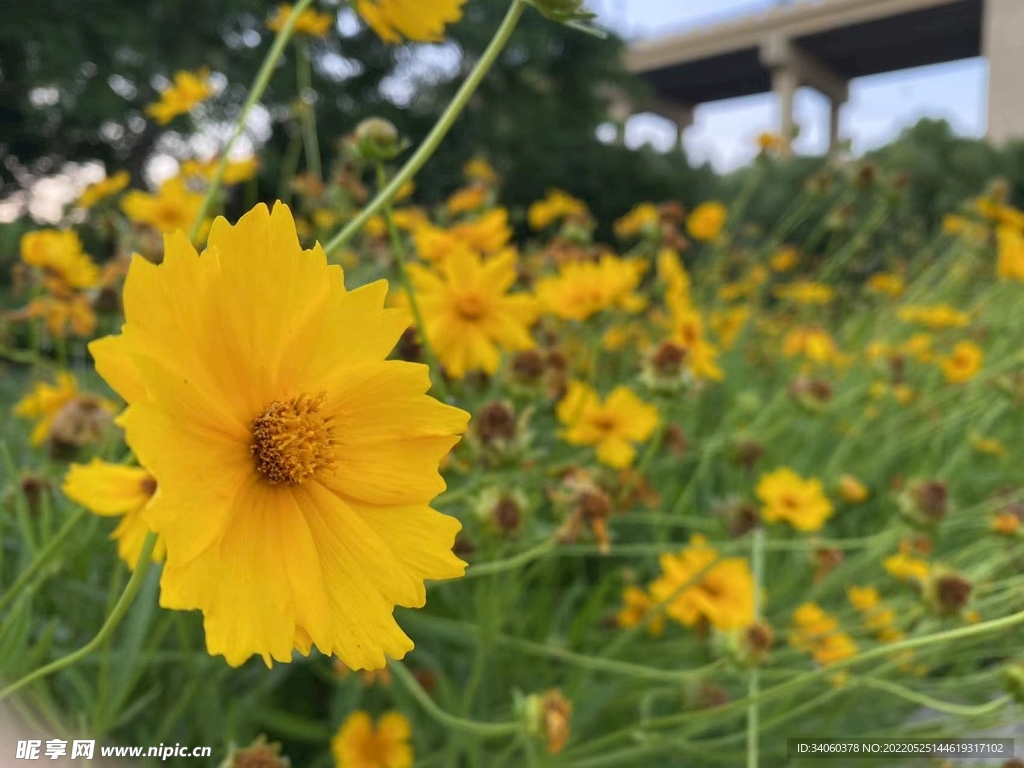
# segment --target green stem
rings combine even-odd
[[[756,659],[748,675],[748,696],[749,702],[747,716],[747,768],[757,768],[759,760],[759,714],[760,670]],[[763,527],[758,527],[753,533],[752,555],[754,622],[760,621],[762,609],[762,593],[764,581],[764,554],[765,532]]]
[[[135,569],[121,596],[98,633],[89,643],[77,650],[53,662],[37,669],[0,691],[0,703],[13,694],[27,685],[71,666],[86,657],[106,643],[127,612],[142,584],[152,564],[152,553],[157,541],[157,534],[150,532],[147,537]]]
[[[88,514],[88,509],[80,508],[67,520],[64,525],[39,553],[28,567],[19,575],[11,586],[0,598],[0,612],[4,611],[22,591],[49,562],[78,523]]]
[[[522,727],[519,722],[482,723],[455,716],[444,711],[435,703],[401,662],[393,660],[388,665],[389,670],[435,721],[453,730],[476,735],[483,738],[508,736],[518,733]]]
[[[430,370],[432,382],[445,402],[449,401],[449,394],[439,362],[434,353],[426,328],[412,281],[408,273],[403,244],[393,218],[393,211],[390,199],[384,203],[383,212],[400,279],[406,292],[425,360]],[[378,162],[377,171],[378,190],[386,186],[386,175],[383,164]]]
[[[445,137],[469,100],[507,43],[527,5],[525,0],[514,0],[490,44],[447,108],[421,145],[383,191],[379,192],[375,199],[342,229],[324,248],[328,255],[338,250],[355,235],[372,216],[378,213],[383,206],[392,199],[405,184],[412,179],[432,155]]]
[[[516,569],[542,557],[555,548],[557,541],[553,538],[549,538],[532,548],[509,558],[468,566],[464,579],[477,577]]]
[[[260,69],[238,116],[233,133],[222,150],[218,165],[209,183],[204,199],[189,233],[190,240],[194,241],[208,213],[213,200],[220,189],[229,160],[229,152],[244,130],[248,115],[259,100],[269,83],[300,15],[311,4],[313,0],[298,0],[282,29],[278,33]]]
[[[993,700],[980,705],[961,705],[939,700],[925,694],[914,691],[898,684],[883,680],[872,678],[865,678],[858,681],[860,685],[871,688],[888,692],[901,698],[943,713],[959,717],[972,717],[983,716],[997,710],[1010,701],[1009,695],[1004,695]]]
[[[312,99],[311,67],[308,41],[304,38],[296,38],[295,44],[297,53],[297,61],[296,66],[303,133],[307,164],[307,171],[313,174],[318,180],[322,179],[322,171],[314,105]]]

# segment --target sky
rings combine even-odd
[[[945,118],[960,135],[980,137],[985,131],[987,65],[979,58],[855,79],[850,84],[850,98],[840,113],[840,137],[851,140],[853,152],[858,153],[886,144],[922,117]],[[777,129],[778,115],[771,93],[697,106],[694,125],[684,134],[684,145],[692,162],[699,164],[708,161],[719,171],[731,170],[748,162],[755,155],[754,140],[760,132]],[[597,12],[602,22],[629,39],[652,38],[662,34],[683,32],[784,4],[775,0],[590,0],[587,5]],[[821,154],[827,149],[828,102],[814,90],[802,87],[795,101],[795,117],[802,131],[794,147],[798,153]],[[637,115],[628,122],[626,144],[635,147],[647,142],[660,149],[670,149],[675,139],[675,128],[667,121],[652,115]]]

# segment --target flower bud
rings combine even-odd
[[[264,735],[260,735],[250,746],[240,749],[233,746],[219,768],[290,768],[291,762],[288,758],[280,754],[282,747],[281,743],[268,743]]]
[[[389,161],[395,158],[404,148],[397,129],[390,121],[382,118],[371,117],[360,122],[353,133],[355,148],[360,155],[369,160]]]

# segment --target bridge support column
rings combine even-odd
[[[1024,139],[1024,42],[1024,0],[985,0],[983,15],[983,52],[988,62],[988,115],[987,136],[994,144],[1003,145],[1014,139]]]
[[[830,107],[829,130],[829,136],[828,155],[833,155],[837,152],[840,139],[840,112],[844,102],[833,98],[829,100]]]
[[[778,101],[779,109],[779,119],[778,126],[780,135],[784,140],[785,153],[789,154],[792,139],[796,133],[796,125],[794,111],[795,95],[799,85],[799,78],[795,70],[790,67],[782,67],[772,71],[772,87]]]

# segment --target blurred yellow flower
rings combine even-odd
[[[658,207],[652,203],[640,203],[626,214],[614,222],[613,228],[616,236],[621,239],[633,237],[646,232],[656,233],[660,218]]]
[[[723,230],[728,214],[727,208],[721,202],[713,201],[703,203],[696,207],[690,214],[687,221],[687,230],[692,237],[700,241],[711,241],[717,238]]]
[[[842,499],[849,503],[860,503],[864,501],[868,498],[870,492],[866,485],[855,476],[850,474],[842,474],[839,480],[839,492]]]
[[[509,293],[517,278],[515,253],[510,250],[486,260],[468,251],[455,251],[434,271],[417,264],[408,265],[408,270],[422,314],[427,339],[449,376],[460,380],[470,372],[480,370],[493,375],[500,366],[500,350],[519,351],[533,348],[535,343],[529,331],[538,314],[538,305],[533,297],[525,293]]]
[[[508,223],[508,210],[504,208],[495,208],[474,219],[467,221],[463,221],[451,228],[451,234],[476,252],[486,255],[494,254],[506,247],[512,236],[512,230]]]
[[[628,586],[623,592],[622,598],[624,606],[617,615],[617,625],[622,628],[631,628],[639,625],[652,610],[656,604],[655,600],[641,588],[634,586]],[[663,611],[661,614],[651,619],[646,626],[647,633],[653,637],[659,637],[663,635],[665,626],[665,616]]]
[[[122,517],[110,538],[118,542],[118,554],[130,568],[134,569],[139,560],[145,540],[150,529],[143,518],[142,512],[150,502],[157,489],[156,481],[148,471],[142,468],[110,463],[94,458],[88,465],[72,464],[65,478],[62,489],[68,497],[98,515]],[[162,562],[166,548],[159,538],[151,556],[154,562]]]
[[[880,598],[877,590],[873,587],[867,587],[851,586],[847,588],[847,595],[852,605],[860,611],[866,611],[875,607],[880,603]]]
[[[527,215],[529,225],[533,230],[538,231],[546,228],[557,221],[567,218],[573,218],[587,215],[587,207],[582,201],[558,189],[548,189],[544,199],[531,203]]]
[[[940,366],[947,381],[954,383],[965,383],[974,378],[982,368],[984,358],[984,354],[980,347],[971,341],[962,341],[956,344],[951,354],[941,360]]]
[[[14,319],[24,319],[37,318],[42,319],[48,331],[57,338],[66,338],[69,331],[77,337],[91,337],[97,326],[98,319],[90,301],[84,294],[76,293],[68,296],[43,296],[30,302],[23,311],[8,316]]]
[[[467,161],[463,167],[464,176],[471,181],[477,181],[487,185],[495,185],[499,180],[499,176],[493,167],[483,158],[475,157]]]
[[[987,438],[976,432],[972,432],[969,436],[969,440],[972,447],[980,454],[1000,457],[1008,455],[1008,447],[1001,441],[994,438]]]
[[[728,350],[733,347],[737,338],[752,314],[751,307],[744,305],[740,305],[723,310],[711,312],[710,325],[724,349]]]
[[[838,621],[814,602],[801,604],[793,614],[794,629],[790,634],[789,642],[794,648],[811,654],[817,662],[823,666],[852,657],[857,654],[857,646],[849,636],[840,630]],[[840,685],[844,682],[840,680],[835,683]]]
[[[360,710],[350,713],[330,743],[336,768],[411,768],[413,764],[413,750],[410,744],[411,734],[411,724],[405,716],[396,711],[388,711],[380,717],[375,726],[369,713]]]
[[[327,37],[335,20],[334,13],[322,13],[312,8],[307,8],[300,13],[293,28],[293,34],[303,34],[315,37]],[[278,6],[273,14],[267,22],[267,28],[276,33],[282,30],[293,11],[293,5],[285,3]]]
[[[841,355],[832,338],[826,330],[816,327],[801,327],[789,331],[783,340],[782,350],[785,357],[803,357],[812,362],[819,363],[825,363],[838,361]]]
[[[88,186],[75,201],[75,205],[80,208],[86,209],[90,208],[100,201],[117,193],[124,189],[130,183],[130,174],[126,171],[119,171],[114,174]]]
[[[934,329],[967,327],[970,322],[970,316],[946,304],[938,304],[926,306],[908,305],[900,308],[897,312],[898,318],[905,322],[921,324]]]
[[[771,257],[769,263],[770,267],[774,272],[781,273],[788,272],[794,268],[798,260],[799,253],[797,249],[790,246],[779,248]]]
[[[706,340],[703,329],[703,321],[699,312],[694,309],[679,309],[671,313],[669,340],[679,345],[685,351],[684,365],[696,378],[717,381],[722,381],[724,374],[717,363],[718,349]]]
[[[786,284],[776,286],[773,292],[776,297],[802,305],[819,305],[828,304],[833,299],[835,292],[832,287],[822,283],[802,280]]]
[[[625,260],[606,253],[599,262],[570,262],[563,265],[557,275],[544,276],[537,281],[535,291],[545,311],[567,320],[584,320],[596,313],[610,308],[620,308],[634,313],[644,307],[644,298],[635,292],[645,264],[635,260]]]
[[[446,209],[449,216],[457,216],[461,214],[476,211],[485,205],[490,192],[486,186],[479,184],[471,184],[458,190],[450,196],[446,202]]]
[[[355,9],[368,25],[387,43],[400,44],[405,39],[420,42],[440,42],[444,36],[445,25],[458,21],[462,16],[462,7],[467,0],[356,0]]]
[[[35,446],[41,445],[49,436],[54,422],[62,411],[76,403],[82,403],[92,410],[100,410],[112,415],[116,412],[116,406],[108,400],[79,391],[76,378],[68,372],[60,371],[56,373],[54,385],[41,381],[13,407],[13,414],[22,418],[36,421],[29,441]]]
[[[826,521],[833,513],[833,506],[825,494],[820,480],[813,478],[805,480],[793,470],[785,467],[761,476],[755,492],[762,503],[762,517],[767,522],[786,521],[799,531],[815,531],[821,529]]]
[[[237,667],[256,653],[267,663],[291,661],[295,650],[306,656],[314,643],[325,656],[336,655],[353,670],[383,668],[386,657],[399,660],[414,646],[392,617],[394,606],[421,607],[425,601],[424,580],[461,577],[465,565],[450,551],[460,522],[428,507],[431,499],[445,488],[437,466],[465,429],[469,414],[428,397],[429,377],[425,366],[386,359],[408,325],[404,311],[382,309],[387,289],[385,280],[348,292],[341,267],[328,265],[323,249],[301,250],[290,209],[278,203],[272,213],[261,203],[232,226],[223,218],[216,219],[201,257],[181,232],[166,237],[163,262],[158,266],[135,256],[124,286],[124,331],[89,344],[99,373],[129,403],[122,420],[126,442],[160,487],[141,515],[167,544],[160,599],[163,608],[203,611],[207,650]]]
[[[902,277],[896,274],[883,272],[874,274],[868,279],[868,287],[872,292],[888,296],[894,298],[898,298],[905,291],[905,284]]]
[[[50,292],[62,294],[70,290],[91,288],[97,285],[99,278],[99,269],[83,250],[78,234],[72,230],[41,229],[25,233],[20,240],[21,259],[26,264],[40,269],[43,273],[45,286]]]
[[[917,580],[922,581],[927,578],[929,571],[929,566],[927,562],[915,557],[907,552],[902,551],[883,560],[883,566],[889,574],[900,580]]]
[[[179,230],[188,232],[201,210],[204,198],[204,194],[191,191],[182,177],[178,176],[164,181],[155,195],[138,190],[131,190],[121,199],[121,207],[128,218],[134,223],[150,226],[158,232],[164,234],[170,234]]]
[[[173,83],[161,92],[159,101],[146,107],[146,113],[154,118],[158,123],[165,125],[178,115],[187,113],[214,94],[214,90],[209,81],[209,69],[203,69],[196,72],[179,71],[175,74]]]
[[[997,231],[997,250],[998,256],[996,272],[999,279],[1010,280],[1024,281],[1024,233],[1019,229],[1006,226],[1002,226]]]
[[[566,427],[561,436],[571,445],[587,445],[596,447],[598,460],[612,467],[621,469],[631,465],[637,452],[633,444],[647,440],[656,429],[659,419],[657,409],[641,400],[626,386],[616,387],[603,402],[596,391],[582,382],[571,381],[565,396],[556,406],[557,419]]]
[[[754,622],[754,583],[747,561],[741,558],[719,559],[717,551],[700,535],[693,535],[688,547],[677,554],[664,553],[660,556],[661,574],[650,586],[650,592],[656,603],[667,602],[665,614],[685,626],[694,626],[703,619],[717,629],[724,631],[742,629]]]

